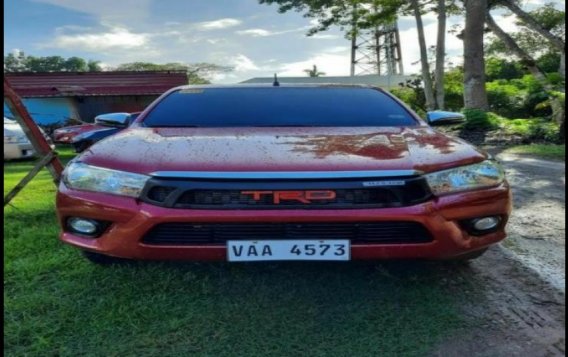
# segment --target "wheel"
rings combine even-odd
[[[99,265],[107,266],[110,265],[115,264],[119,264],[127,262],[128,260],[120,258],[105,255],[88,251],[82,251],[83,256],[92,263]]]
[[[483,249],[460,255],[451,259],[452,261],[456,261],[463,262],[473,260],[483,255],[488,249],[489,248],[483,248]]]

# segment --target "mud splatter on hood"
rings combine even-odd
[[[109,168],[141,173],[150,173],[156,171],[337,171],[364,170],[405,170],[412,169],[428,172],[481,161],[487,158],[485,154],[462,140],[446,136],[427,127],[353,127],[269,128],[155,128],[134,127],[122,132],[94,145],[81,156],[80,160],[86,163]]]

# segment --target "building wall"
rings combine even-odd
[[[64,122],[70,119],[76,119],[79,115],[76,107],[72,98],[58,98],[51,97],[47,98],[24,98],[23,102],[26,108],[36,123],[43,125],[50,125]],[[14,117],[5,103],[4,104],[4,116],[9,117]]]
[[[159,96],[157,95],[144,95],[136,96],[133,95],[129,96],[99,96],[77,97],[68,97],[24,98],[23,103],[35,122],[43,126],[50,127],[57,127],[72,123],[71,119],[79,120],[85,122],[93,122],[95,117],[100,114],[115,112],[134,112],[141,111]],[[5,102],[4,105],[4,116],[12,119],[13,116]]]
[[[115,112],[136,112],[141,111],[155,100],[159,96],[155,95],[145,95],[143,96],[100,96],[78,97],[75,100],[81,120],[87,122],[93,122],[95,117],[101,114]]]

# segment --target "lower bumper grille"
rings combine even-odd
[[[223,245],[229,240],[322,239],[350,239],[352,244],[396,244],[427,243],[433,240],[428,230],[418,222],[406,222],[394,221],[392,222],[330,223],[227,223],[220,224],[212,223],[165,223],[154,226],[143,238],[142,243],[157,245],[199,245],[214,244]]]

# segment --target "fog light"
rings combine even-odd
[[[487,217],[476,219],[472,221],[474,229],[481,232],[488,231],[494,229],[498,226],[500,222],[500,218],[495,216],[490,216],[492,217]]]
[[[94,235],[98,230],[99,226],[97,222],[93,220],[76,217],[68,219],[67,224],[70,229],[76,233],[87,235]]]

